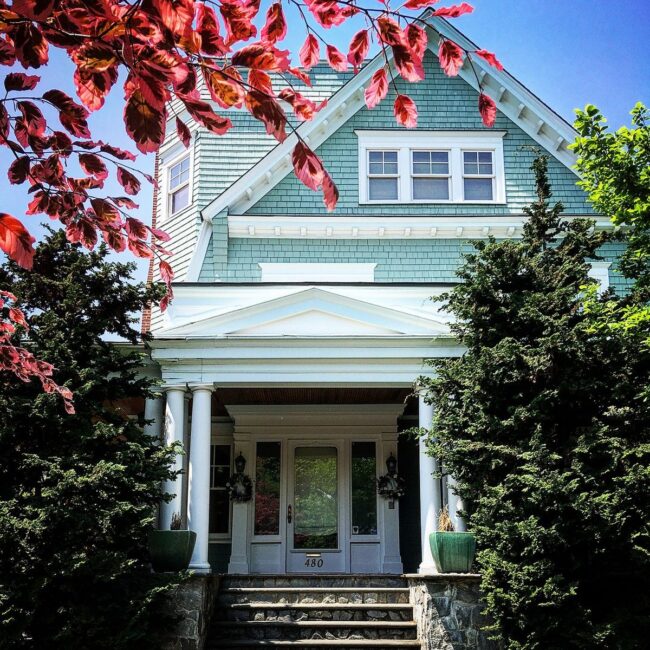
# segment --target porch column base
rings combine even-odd
[[[438,571],[434,564],[430,564],[422,562],[418,568],[418,574],[423,575],[433,575],[438,574]]]
[[[196,573],[201,573],[203,574],[211,572],[211,567],[209,563],[191,563],[188,569]]]

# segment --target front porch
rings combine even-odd
[[[181,441],[188,453],[178,461],[183,474],[165,489],[176,497],[161,507],[161,527],[167,527],[174,512],[180,513],[184,523],[198,535],[191,567],[194,571],[237,574],[371,574],[434,573],[427,537],[434,528],[440,508],[447,504],[453,514],[459,506],[449,480],[432,477],[437,467],[414,438],[399,434],[413,427],[430,427],[433,410],[408,387],[334,386],[215,387],[209,384],[190,384],[186,386],[169,386],[159,398],[146,404],[147,420],[153,416],[152,433],[164,422],[166,442]],[[405,493],[400,499],[390,500],[377,495],[376,478],[387,473],[386,462],[392,456],[397,459],[397,472],[405,481]],[[235,470],[235,458],[246,463],[243,473],[252,479],[252,499],[240,503],[231,501],[225,484]]]

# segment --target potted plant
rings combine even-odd
[[[171,518],[170,530],[154,530],[149,533],[149,550],[152,567],[157,572],[182,571],[188,569],[196,539],[196,532],[180,528],[182,524],[180,514],[176,513]]]
[[[441,511],[438,522],[438,530],[430,534],[429,538],[432,555],[438,571],[442,573],[467,573],[471,571],[475,553],[476,545],[474,535],[469,532],[456,532],[446,505]]]

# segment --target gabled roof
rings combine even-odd
[[[471,66],[466,62],[458,75],[471,86],[478,91],[477,75],[482,82],[484,91],[494,99],[499,110],[531,137],[568,167],[572,169],[575,159],[567,147],[575,139],[576,133],[570,124],[506,71],[500,71],[474,56]],[[207,221],[227,208],[230,213],[241,214],[251,207],[264,195],[292,171],[291,152],[298,138],[292,133],[283,143],[279,144],[224,192],[202,210],[202,215]],[[333,94],[327,105],[313,120],[301,124],[298,128],[299,135],[314,149],[320,145],[364,105],[363,91],[373,73],[384,64],[384,56],[380,53],[368,62],[360,72]],[[455,41],[468,50],[475,50],[478,46],[442,18],[431,18],[442,35]],[[429,48],[437,57],[438,36],[428,28]]]

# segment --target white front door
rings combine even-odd
[[[288,452],[288,472],[286,526],[287,572],[330,573],[347,572],[347,553],[349,536],[348,525],[349,481],[344,480],[347,461],[343,441],[314,442],[290,441]]]

